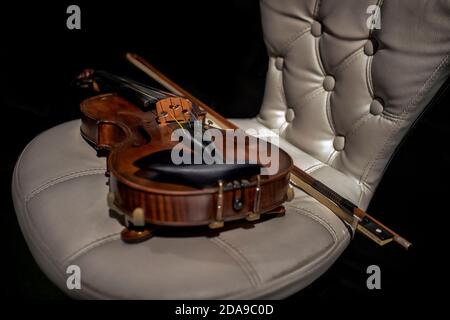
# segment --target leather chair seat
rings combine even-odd
[[[363,209],[367,207],[398,145],[450,75],[450,2],[446,0],[424,1],[332,0],[261,0],[262,28],[269,58],[264,99],[257,118],[234,120],[241,128],[263,128],[277,130],[280,137],[280,144],[294,159],[295,164]],[[44,132],[29,144],[17,163],[13,179],[13,196],[18,218],[31,251],[41,268],[59,287],[75,297],[102,298],[282,298],[300,290],[321,275],[335,260],[349,243],[350,235],[345,225],[330,211],[297,189],[295,199],[287,205],[287,216],[258,223],[252,229],[236,228],[221,232],[217,237],[195,236],[159,236],[138,245],[125,245],[120,239],[121,225],[109,215],[106,200],[105,160],[96,157],[95,153],[79,135],[79,121],[72,121]],[[81,266],[82,290],[66,291],[66,267],[72,264]],[[377,10],[381,14],[380,27],[373,28],[367,23],[375,20]]]
[[[39,135],[26,147],[17,164],[13,179],[13,196],[19,222],[35,260],[50,279],[71,296],[79,298],[172,299],[261,298],[282,298],[294,293],[311,283],[329,267],[348,245],[350,238],[348,230],[336,216],[313,199],[298,190],[294,201],[287,203],[287,216],[256,223],[253,228],[246,229],[241,227],[221,232],[219,236],[157,236],[143,243],[132,245],[123,243],[120,238],[121,224],[110,216],[106,202],[107,188],[105,174],[105,159],[96,157],[95,151],[81,138],[79,131],[80,121],[76,120],[55,127]],[[81,269],[82,290],[68,290],[66,286],[66,270],[69,265],[78,265]],[[305,157],[304,163],[310,163],[311,159],[299,152],[298,157]],[[332,175],[334,171],[326,171],[326,176]],[[301,158],[296,158],[299,164],[303,163]],[[322,173],[318,169],[313,175]]]

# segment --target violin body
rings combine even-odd
[[[221,228],[226,221],[236,220],[245,218],[250,221],[259,219],[260,214],[273,212],[281,215],[285,212],[281,206],[289,197],[291,190],[289,184],[289,174],[293,166],[292,159],[282,149],[277,149],[279,161],[277,173],[270,175],[257,174],[250,166],[242,171],[242,176],[233,174],[215,178],[212,174],[228,167],[218,166],[217,170],[212,167],[200,166],[209,180],[203,185],[184,183],[182,178],[174,178],[164,179],[164,174],[158,171],[158,166],[143,167],[139,163],[148,163],[153,155],[169,154],[180,141],[173,141],[172,134],[189,113],[196,113],[196,118],[207,129],[206,114],[196,109],[188,99],[172,96],[157,100],[156,106],[144,108],[116,93],[109,93],[94,96],[83,101],[80,107],[82,115],[81,135],[101,154],[107,155],[107,174],[109,178],[109,186],[108,203],[111,209],[125,216],[126,227],[122,233],[122,239],[127,242],[138,242],[151,237],[151,227],[158,226],[181,227],[206,225],[212,228]],[[256,152],[255,147],[246,143],[244,153],[237,141],[233,141],[235,158],[241,153],[247,160],[249,152]],[[217,145],[218,150],[226,155],[226,146],[230,145],[224,130],[219,130],[223,135],[223,142]],[[187,172],[186,177],[195,177],[196,167],[184,167]],[[173,164],[167,164],[171,165],[169,174],[176,174],[177,166]],[[172,112],[173,121],[169,121],[168,113]],[[184,122],[186,128],[191,125],[188,120]],[[236,167],[238,174],[241,167]]]

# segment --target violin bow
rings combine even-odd
[[[328,187],[295,165],[291,173],[291,184],[302,190],[314,198],[329,209],[349,226],[351,226],[351,231],[356,230],[375,242],[381,246],[394,241],[407,250],[413,244],[371,216],[363,210]],[[139,55],[132,53],[127,53],[126,57],[129,62],[174,94],[186,98],[207,112],[207,117],[211,124],[226,129],[239,129],[236,125],[222,116],[210,107],[194,96],[163,74]]]

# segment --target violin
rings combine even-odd
[[[129,243],[140,242],[151,238],[156,227],[176,227],[207,226],[212,229],[223,228],[225,222],[243,219],[256,222],[264,213],[283,217],[285,210],[282,204],[293,197],[293,191],[289,184],[293,161],[287,153],[270,142],[242,133],[238,135],[234,132],[217,128],[208,119],[207,112],[188,99],[107,72],[87,69],[78,78],[78,83],[83,87],[89,87],[98,92],[103,85],[111,92],[95,95],[82,101],[80,105],[82,123],[80,130],[82,137],[96,149],[99,155],[107,156],[107,175],[109,179],[108,207],[124,217],[125,227],[121,233],[122,241]]]

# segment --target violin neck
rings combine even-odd
[[[104,83],[113,90],[117,92],[125,97],[134,103],[140,108],[147,109],[158,101],[165,98],[169,97],[173,97],[174,95],[152,87],[145,85],[133,80],[123,77],[118,76],[105,71],[95,71],[94,77]]]

